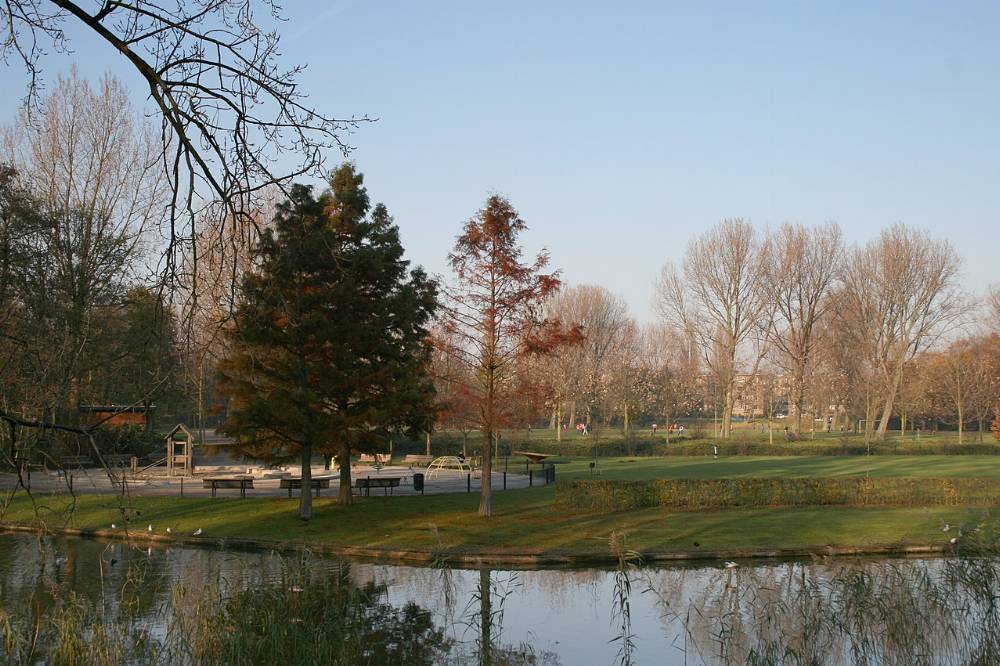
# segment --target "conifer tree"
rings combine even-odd
[[[436,308],[436,286],[420,268],[409,270],[397,229],[383,204],[371,209],[362,176],[350,165],[343,165],[331,175],[330,190],[317,199],[309,186],[293,185],[288,201],[280,205],[273,226],[264,232],[256,250],[257,269],[246,276],[231,335],[235,353],[220,366],[220,387],[230,398],[224,432],[237,438],[240,452],[268,462],[301,458],[303,485],[299,515],[304,520],[311,519],[310,466],[314,453],[335,454],[340,466],[340,502],[351,503],[351,450],[372,452],[386,447],[390,430],[426,430],[433,415],[433,386],[428,374],[430,355],[427,326]]]

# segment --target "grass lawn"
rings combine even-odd
[[[315,518],[306,525],[294,517],[298,500],[274,499],[135,497],[129,505],[140,512],[130,523],[141,534],[151,522],[159,534],[169,525],[177,536],[202,528],[206,538],[232,537],[431,552],[506,554],[608,554],[608,537],[615,531],[627,533],[629,547],[647,552],[821,547],[825,545],[868,546],[904,543],[944,543],[950,535],[942,533],[940,524],[977,520],[983,511],[956,507],[910,508],[869,508],[819,507],[689,512],[652,508],[622,513],[600,514],[562,511],[553,506],[553,487],[496,492],[494,518],[488,521],[477,517],[478,495],[467,494],[365,498],[353,506],[343,508],[330,499],[315,500]],[[64,513],[67,501],[64,496],[41,497],[48,525],[100,529],[123,523],[115,497],[88,495],[80,497],[71,518]],[[31,523],[35,514],[24,496],[15,498],[2,521]]]
[[[996,478],[1000,482],[1000,456],[964,456],[925,455],[921,456],[771,456],[764,457],[736,456],[716,460],[709,456],[695,457],[680,457],[602,458],[597,462],[602,475],[594,478],[630,480],[662,478],[785,477],[819,477],[840,476],[923,477],[927,478],[970,477]],[[589,459],[580,458],[557,465],[557,479],[571,479],[590,478]]]

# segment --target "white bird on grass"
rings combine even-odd
[[[153,531],[153,527],[150,523],[147,528],[148,533],[152,533]]]
[[[944,523],[942,529],[943,532],[948,532],[950,529],[950,524],[948,523]]]
[[[738,563],[732,561],[729,561],[725,562],[725,568],[730,569],[732,569],[738,567]]]
[[[117,529],[117,528],[116,524],[112,523],[111,525],[111,529]]]
[[[172,533],[172,529],[169,527],[167,527],[165,531],[167,534],[171,534]]]
[[[957,544],[959,540],[957,537],[954,537],[950,539],[950,543],[953,545],[955,545]]]
[[[204,531],[200,528],[193,533],[193,536],[200,536],[203,532]]]

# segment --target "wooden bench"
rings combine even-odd
[[[297,489],[301,490],[303,486],[303,478],[282,478],[280,481],[280,489],[287,489],[289,498],[292,498],[292,489]],[[320,497],[320,489],[328,489],[330,485],[330,477],[319,477],[311,479],[310,487],[314,490],[317,497]]]
[[[113,454],[104,456],[105,463],[111,467],[127,467],[131,465],[131,460],[133,456],[129,454]]]
[[[434,459],[434,456],[409,454],[404,457],[403,462],[411,467],[415,465],[425,467],[431,463]]]
[[[363,489],[366,495],[370,496],[370,490],[374,487],[382,487],[387,495],[391,494],[392,489],[400,485],[402,477],[363,477],[356,479],[355,485],[359,491],[359,495]]]
[[[246,497],[246,489],[253,489],[253,476],[241,475],[239,476],[217,477],[207,477],[203,479],[203,488],[211,488],[212,497],[216,497],[216,492],[218,488],[229,489],[239,488],[241,497]]]

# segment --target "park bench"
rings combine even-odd
[[[292,489],[297,489],[301,490],[303,486],[303,478],[282,478],[280,481],[280,489],[287,489],[289,498],[292,498]],[[328,489],[330,485],[330,477],[319,477],[311,479],[310,487],[314,490],[317,497],[320,497],[320,489]]]
[[[401,477],[363,477],[356,479],[355,484],[359,491],[359,495],[363,489],[366,495],[370,495],[371,488],[376,487],[380,487],[384,489],[386,495],[391,494],[393,488],[398,487],[401,481]]]
[[[112,454],[104,456],[105,463],[110,467],[127,467],[131,465],[131,460],[133,456],[130,454]]]
[[[253,489],[253,476],[241,475],[239,476],[217,477],[207,477],[203,479],[203,488],[211,488],[212,497],[216,497],[216,492],[218,488],[229,489],[239,488],[241,497],[246,497],[246,489]]]
[[[358,462],[360,463],[381,464],[389,459],[389,455],[387,454],[384,455],[380,454],[363,454],[359,457]]]
[[[423,467],[428,465],[434,460],[434,456],[409,454],[404,457],[403,462],[411,467],[415,465]]]

